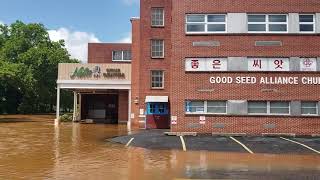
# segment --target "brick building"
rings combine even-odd
[[[319,78],[320,62],[320,2],[316,0],[272,0],[266,1],[248,0],[141,0],[140,18],[131,18],[133,30],[132,53],[133,51],[132,72],[131,120],[134,127],[141,127],[154,128],[158,126],[162,127],[164,122],[174,132],[228,133],[263,134],[276,134],[280,133],[302,135],[320,134],[320,120],[319,116],[320,86]]]
[[[102,63],[109,65],[116,63],[131,65],[130,85],[125,91],[130,99],[122,101],[129,103],[125,108],[129,126],[135,128],[170,128],[172,132],[227,133],[248,134],[252,135],[275,134],[314,135],[320,134],[320,35],[320,2],[316,0],[197,0],[140,0],[140,18],[131,18],[132,28],[132,44],[93,44],[89,44],[89,64]],[[125,61],[128,52],[131,48],[132,61]],[[124,61],[114,61],[118,58]]]

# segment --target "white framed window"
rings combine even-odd
[[[126,50],[124,51],[121,50],[117,51],[112,51],[112,61],[122,61],[126,62],[127,61],[131,61],[131,51]]]
[[[290,114],[290,102],[280,101],[273,101],[269,102],[270,104],[270,114],[281,114],[286,115]]]
[[[225,101],[207,101],[207,113],[218,114],[226,114],[227,112],[227,102]]]
[[[315,31],[315,15],[313,14],[300,14],[299,17],[299,28],[301,33],[314,33]]]
[[[225,14],[187,14],[186,17],[186,25],[185,30],[187,34],[201,34],[220,33],[226,33],[227,31],[227,15]]]
[[[248,101],[248,114],[267,115],[290,115],[290,102],[286,101]]]
[[[248,25],[248,32],[251,33],[287,33],[288,31],[288,15],[286,14],[249,14],[247,15]]]
[[[249,101],[248,104],[248,114],[267,114],[268,112],[268,105],[267,101]]]
[[[151,88],[154,89],[163,89],[164,87],[164,71],[160,70],[152,70],[151,73]]]
[[[302,101],[301,104],[301,114],[304,115],[318,115],[318,102],[312,101]]]
[[[154,58],[164,58],[164,40],[158,39],[154,39],[152,40],[151,41],[151,57]]]
[[[163,27],[164,25],[164,8],[151,8],[151,26],[156,27]]]
[[[227,114],[227,101],[186,101],[186,106],[185,104],[187,114]]]

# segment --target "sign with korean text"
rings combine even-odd
[[[227,71],[227,58],[187,58],[185,62],[185,70],[188,71],[200,71],[204,72],[209,71]]]
[[[316,58],[300,58],[300,71],[317,71],[317,63]]]
[[[248,71],[289,71],[289,59],[287,58],[248,58]]]

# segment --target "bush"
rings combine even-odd
[[[60,117],[60,121],[63,122],[72,122],[73,118],[73,114],[65,114],[61,116]]]

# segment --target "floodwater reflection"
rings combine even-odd
[[[124,145],[109,142],[105,140],[115,136],[127,134],[127,130],[126,126],[120,125],[91,125],[66,123],[59,126],[54,126],[53,117],[49,116],[16,116],[11,118],[19,118],[33,122],[6,123],[0,124],[0,179],[106,179],[119,180],[131,179],[135,180],[152,179],[218,179],[261,179],[261,177],[268,177],[271,179],[280,179],[284,178],[295,179],[314,179],[320,176],[320,159],[318,155],[280,155],[236,153],[196,151],[194,152],[189,151],[185,152],[174,150],[151,150],[133,147],[125,148]],[[0,116],[0,119],[9,118],[6,116]]]

